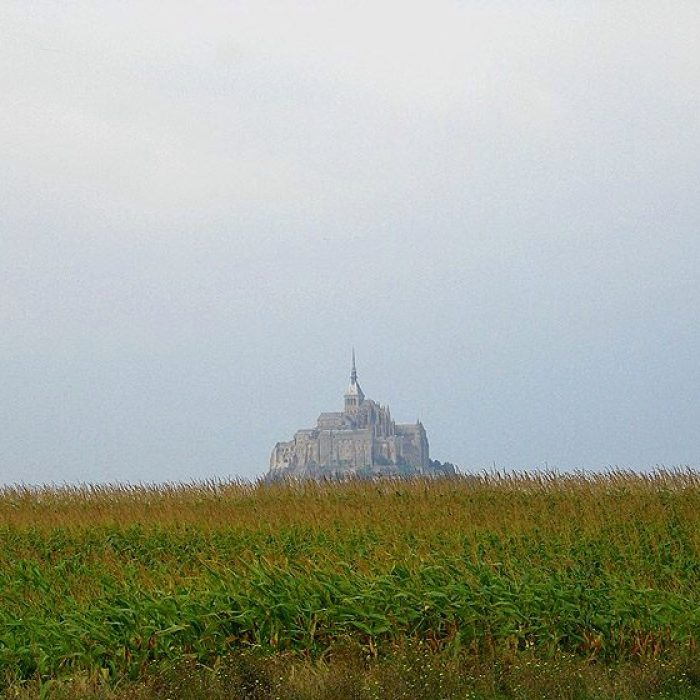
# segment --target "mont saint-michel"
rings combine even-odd
[[[393,420],[388,406],[384,406],[366,397],[358,381],[355,357],[353,350],[350,382],[344,394],[344,411],[320,413],[316,427],[298,430],[291,441],[278,442],[272,451],[267,479],[292,478],[336,478],[350,476],[400,475],[405,476],[453,472],[452,465],[444,465],[430,460],[428,439],[423,423],[399,424]]]

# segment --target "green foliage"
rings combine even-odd
[[[178,488],[41,491],[6,490],[0,497],[0,676],[5,684],[97,674],[100,678],[136,680],[155,670],[186,662],[210,669],[241,649],[322,657],[340,643],[354,643],[373,659],[405,645],[420,645],[434,653],[476,657],[530,654],[537,659],[555,659],[561,655],[607,663],[692,653],[700,635],[700,483],[693,473],[648,476],[475,478],[310,485],[202,485]]]

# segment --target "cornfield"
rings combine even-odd
[[[694,654],[700,635],[700,475],[689,470],[648,473],[479,475],[430,480],[396,480],[274,484],[211,481],[186,485],[137,486],[7,487],[0,491],[0,694],[28,682],[46,683],[86,674],[110,684],[140,680],[152,672],[181,662],[214,669],[230,654],[243,650],[302,658],[324,658],[340,643],[354,643],[372,660],[399,648],[419,647],[447,657],[556,659],[562,655],[602,664]]]

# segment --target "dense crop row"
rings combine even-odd
[[[322,651],[342,639],[356,640],[373,656],[387,646],[418,641],[434,649],[466,650],[478,654],[529,649],[544,658],[563,651],[605,660],[662,654],[671,649],[692,649],[700,636],[700,477],[690,472],[641,476],[618,474],[595,477],[470,477],[434,481],[285,485],[206,484],[157,488],[6,489],[0,496],[0,663],[6,683],[24,678],[66,676],[79,670],[96,671],[113,678],[139,676],[151,665],[189,658],[211,666],[233,649],[244,647]]]

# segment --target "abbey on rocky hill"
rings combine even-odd
[[[355,355],[353,350],[350,383],[344,395],[344,411],[321,413],[315,428],[298,430],[291,441],[277,443],[272,451],[268,479],[287,478],[335,478],[349,476],[397,475],[414,475],[443,472],[440,464],[431,462],[426,432],[420,420],[413,424],[398,424],[393,421],[389,409],[365,397],[357,379]]]

